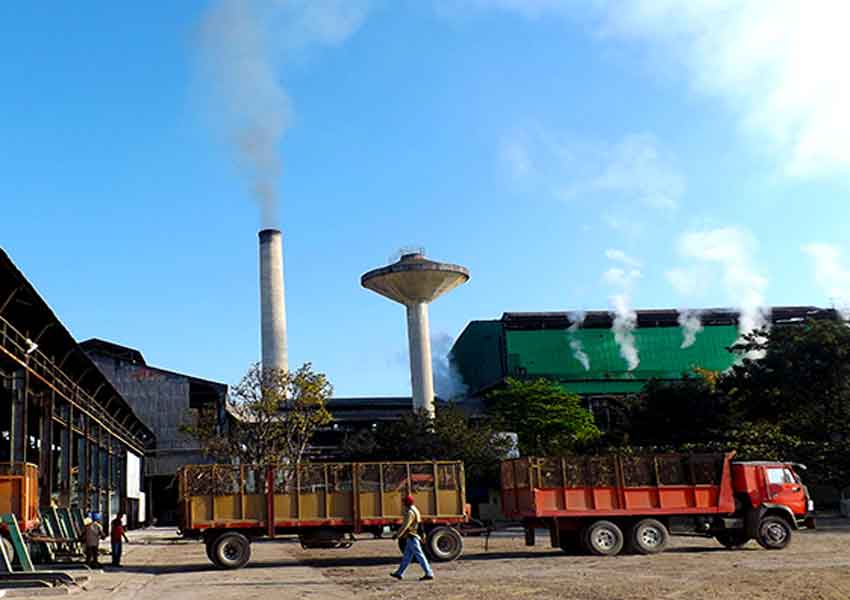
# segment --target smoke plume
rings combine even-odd
[[[213,100],[212,118],[216,128],[221,130],[234,153],[236,161],[248,177],[253,195],[258,203],[263,227],[275,226],[278,215],[278,184],[282,171],[280,143],[290,121],[291,103],[280,81],[280,73],[284,58],[312,44],[336,45],[344,41],[362,23],[367,6],[364,0],[280,0],[264,3],[247,0],[216,0],[203,15],[199,35],[199,62],[201,82],[210,88],[204,93]]]
[[[614,310],[612,329],[622,357],[627,363],[630,372],[639,366],[640,360],[633,332],[637,325],[637,315],[631,307],[631,296],[634,283],[643,276],[637,267],[640,263],[634,259],[622,253],[608,251],[607,256],[624,264],[633,267],[628,270],[618,267],[613,267],[607,270],[603,276],[603,280],[616,291],[609,299]]]
[[[692,346],[695,342],[697,334],[703,330],[700,313],[696,311],[686,309],[679,311],[678,322],[682,329],[683,339],[680,349],[684,349]]]
[[[463,379],[455,364],[452,360],[451,351],[453,340],[451,336],[445,333],[439,333],[432,336],[431,340],[432,352],[432,366],[434,381],[435,394],[442,399],[449,400],[459,397],[465,396],[468,386],[464,384]]]
[[[570,348],[572,349],[574,358],[581,364],[586,371],[590,370],[590,359],[586,352],[584,351],[582,341],[575,336],[576,333],[583,323],[585,316],[584,312],[576,312],[569,315],[571,321],[571,325],[568,329],[569,341]]]

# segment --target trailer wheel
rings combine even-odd
[[[716,534],[715,537],[720,544],[729,549],[739,549],[745,546],[751,539],[742,531],[732,531],[728,532],[724,532]]]
[[[227,569],[238,569],[246,565],[250,558],[251,551],[250,546],[250,542],[244,535],[237,533],[225,533],[214,541],[213,548],[214,564],[220,568]]]
[[[785,519],[774,515],[763,517],[759,525],[756,541],[764,548],[770,550],[777,550],[785,548],[791,542],[792,532],[791,527]]]
[[[584,536],[585,545],[591,553],[600,556],[613,556],[617,554],[622,550],[624,543],[624,537],[620,528],[616,524],[602,519],[591,524],[585,529]]]
[[[455,529],[450,527],[441,526],[432,530],[427,537],[427,548],[431,556],[435,561],[442,562],[449,562],[457,559],[463,553],[463,539],[459,532]]]
[[[643,519],[632,526],[629,531],[629,536],[628,545],[631,550],[640,554],[653,554],[661,552],[665,549],[669,541],[669,533],[665,525],[657,520],[653,519]]]

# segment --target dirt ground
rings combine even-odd
[[[287,545],[290,553],[303,565],[319,569],[328,579],[355,592],[358,598],[388,599],[413,597],[477,600],[506,598],[609,600],[650,600],[682,598],[688,600],[760,599],[807,600],[847,600],[850,596],[850,529],[837,521],[817,531],[798,532],[790,546],[782,551],[766,551],[753,542],[741,550],[727,550],[711,539],[676,537],[666,553],[652,556],[623,555],[609,558],[570,555],[548,547],[548,537],[538,535],[537,546],[528,549],[520,536],[492,537],[486,552],[484,538],[466,538],[464,557],[455,562],[435,564],[436,581],[419,583],[420,569],[414,563],[401,583],[387,576],[397,566],[399,554],[392,540],[362,540],[347,550],[303,550],[295,544]]]

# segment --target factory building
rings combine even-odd
[[[606,311],[587,312],[581,320],[567,312],[505,313],[500,320],[472,321],[459,336],[452,349],[452,361],[467,386],[470,400],[480,399],[488,390],[500,385],[507,378],[546,378],[557,382],[567,390],[582,395],[593,409],[605,399],[640,392],[650,379],[675,381],[697,368],[720,371],[730,368],[736,357],[726,349],[738,339],[738,312],[730,309],[709,309],[700,311],[701,328],[690,345],[685,344],[684,332],[679,322],[680,312],[675,310],[638,310],[636,326],[632,332],[640,363],[630,371],[613,332],[613,315]],[[773,326],[802,321],[808,318],[837,318],[833,310],[814,307],[775,307],[769,310]]]
[[[186,464],[204,464],[211,461],[204,454],[197,439],[182,432],[180,427],[193,424],[201,411],[215,415],[219,429],[226,426],[226,407],[227,385],[155,367],[148,365],[142,353],[135,349],[98,339],[91,339],[80,343],[81,347],[109,382],[119,391],[142,421],[150,427],[157,439],[156,448],[148,453],[145,472],[149,514],[158,525],[176,524],[177,494],[175,476],[178,469]]]
[[[155,450],[155,434],[137,415],[121,394],[94,364],[27,279],[4,251],[0,248],[0,470],[0,512],[18,512],[23,501],[32,507],[55,505],[73,507],[113,514],[120,510],[127,511],[131,527],[144,519],[143,471],[146,453]],[[26,492],[22,495],[14,476],[24,476]]]

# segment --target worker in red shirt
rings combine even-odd
[[[111,523],[111,535],[112,567],[121,567],[120,563],[123,549],[123,541],[130,542],[126,535],[123,519],[124,519],[124,512],[119,512]]]

